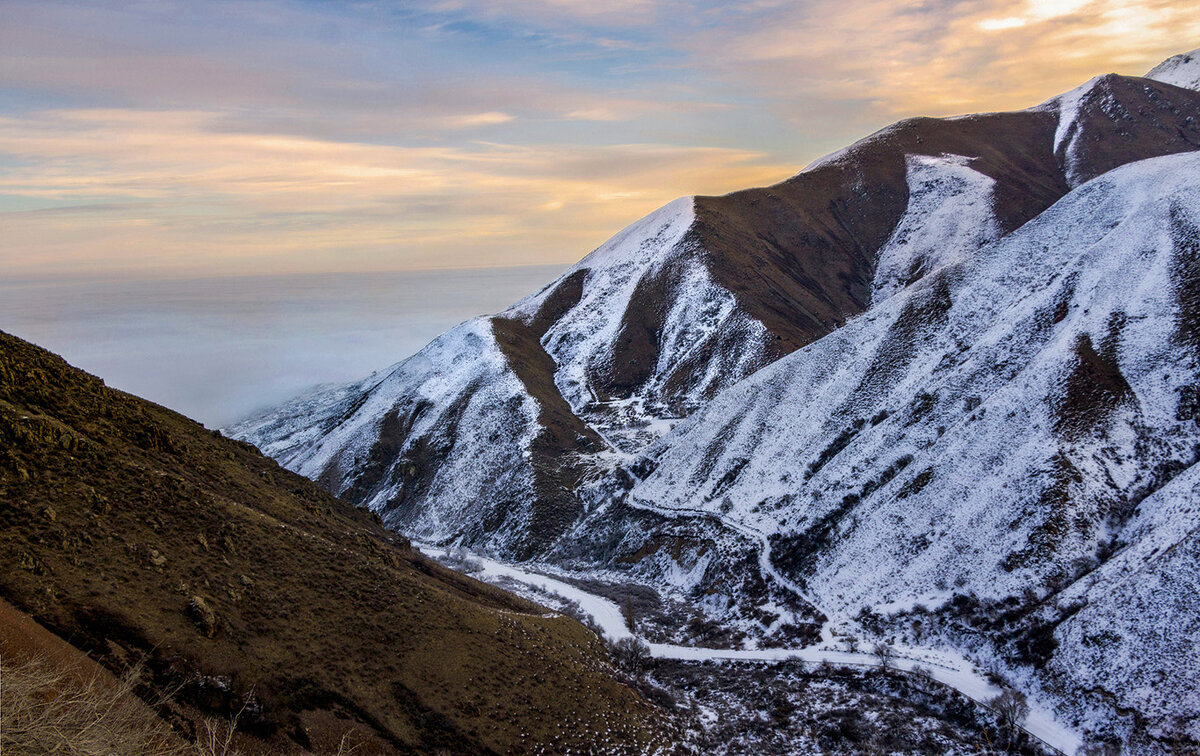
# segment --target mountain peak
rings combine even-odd
[[[1144,77],[1179,87],[1200,91],[1200,48],[1190,52],[1178,54],[1167,59],[1149,71]]]

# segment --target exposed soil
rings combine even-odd
[[[338,500],[310,481],[289,473],[248,445],[228,440],[175,413],[115,390],[29,343],[0,333],[0,597],[114,671],[142,657],[158,691],[173,691],[180,706],[218,715],[246,708],[238,725],[266,748],[318,747],[335,719],[363,733],[365,753],[524,753],[551,742],[586,748],[604,731],[634,753],[671,736],[657,711],[613,678],[600,642],[580,624],[443,568],[409,549],[403,538],[383,528],[376,516]]]

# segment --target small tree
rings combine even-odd
[[[895,654],[894,649],[889,645],[883,642],[878,642],[873,647],[872,651],[879,662],[879,666],[886,669],[891,666],[893,658]]]
[[[991,700],[989,704],[999,716],[1002,726],[1006,728],[1010,735],[1015,735],[1023,726],[1029,711],[1029,707],[1026,696],[1022,692],[1006,687],[1001,693]]]
[[[610,654],[615,666],[631,674],[640,674],[648,668],[651,658],[649,646],[637,638],[627,637],[613,642],[610,647]]]
[[[635,612],[632,601],[632,596],[627,595],[622,608],[622,612],[627,629],[631,632],[636,632],[636,619]]]

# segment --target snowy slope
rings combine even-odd
[[[597,501],[596,484],[724,390],[784,355],[836,330],[849,317],[889,298],[949,261],[969,259],[977,249],[1027,223],[1081,180],[1132,160],[1200,145],[1200,96],[1146,80],[1107,76],[1032,110],[949,119],[915,119],[899,123],[817,163],[781,185],[718,197],[682,198],[629,226],[550,285],[494,318],[476,320],[434,342],[412,359],[355,384],[319,390],[229,429],[232,435],[252,441],[287,465],[431,540],[455,540],[510,556],[544,549]],[[523,419],[493,417],[485,402],[502,397],[525,404]],[[501,487],[477,465],[459,466],[474,457],[502,467],[508,483]],[[496,434],[479,434],[473,422],[485,420],[503,429]]]
[[[878,256],[872,294],[872,304],[878,304],[927,273],[948,263],[967,258],[984,245],[1002,235],[992,209],[995,180],[970,168],[970,159],[944,155],[939,157],[909,156],[907,169],[909,190],[909,201],[904,215]]]
[[[480,545],[499,555],[526,558],[540,541],[554,539],[582,513],[572,491],[579,476],[601,474],[671,428],[682,410],[700,405],[702,392],[715,392],[763,365],[763,329],[740,312],[730,294],[712,283],[687,236],[693,224],[692,198],[680,199],[625,229],[545,289],[495,317],[471,320],[431,343],[414,357],[355,384],[319,390],[232,427],[229,433],[257,444],[286,466],[315,479],[341,495],[377,510],[392,524],[425,539]],[[636,382],[614,374],[613,366],[631,362],[622,331],[639,310],[665,296],[673,303],[664,310],[655,361]],[[708,363],[693,381],[668,386],[671,365]]]
[[[510,462],[527,456],[537,432],[538,408],[497,345],[490,319],[480,318],[466,322],[443,335],[413,357],[358,384],[303,397],[277,412],[246,421],[229,432],[262,445],[286,466],[321,483],[344,496],[367,505],[419,537],[442,537],[445,533],[477,530],[488,517],[500,525],[492,535],[512,542],[509,554],[520,550],[526,542],[533,490],[533,471]],[[510,510],[498,518],[486,501],[466,512],[460,502],[474,499],[481,490],[504,490]],[[335,411],[311,425],[311,411],[327,398]]]
[[[553,381],[574,412],[590,421],[612,445],[623,451],[637,450],[672,426],[674,418],[702,404],[704,397],[765,365],[766,330],[740,310],[731,293],[713,283],[689,236],[694,222],[693,197],[678,199],[622,231],[570,269],[556,282],[502,314],[532,324],[557,304],[552,299],[565,296],[562,289],[577,285],[574,302],[551,323],[541,338],[544,348],[559,366]],[[628,349],[624,333],[633,318],[654,316],[641,310],[648,306],[661,311],[657,349],[637,355]],[[717,353],[719,358],[699,361],[702,370],[685,385],[671,385],[672,366],[689,363],[693,355]],[[640,381],[619,374],[627,364],[640,359],[646,362]],[[715,343],[721,338],[737,340],[737,349],[723,355]]]
[[[1053,469],[1055,456],[1064,453],[1085,468],[1085,485],[1130,487],[1138,473],[1107,447],[1138,434],[1162,437],[1141,452],[1149,459],[1190,459],[1194,424],[1176,419],[1176,405],[1194,375],[1194,356],[1173,341],[1177,316],[1175,256],[1183,254],[1200,205],[1200,154],[1137,162],[1075,191],[1039,219],[968,260],[944,268],[817,343],[772,365],[718,398],[646,454],[656,468],[633,488],[632,496],[656,503],[719,512],[761,528],[788,530],[841,503],[843,494],[862,492],[863,483],[907,454],[914,459],[889,482],[862,498],[862,508],[913,524],[902,531],[924,533],[943,516],[978,524],[997,513],[993,500],[1028,502],[1036,514],[1037,488]],[[1072,435],[1076,418],[1059,406],[1085,336],[1101,359],[1113,360],[1131,391],[1113,407],[1114,418],[1093,434]],[[838,604],[837,593],[854,585],[887,600],[898,585],[922,586],[945,576],[946,552],[915,559],[904,574],[865,574],[847,563],[817,589],[827,603]],[[869,534],[861,521],[848,535],[880,546],[894,535],[892,524]],[[1024,538],[1020,532],[985,546],[1002,557]],[[895,496],[924,471],[915,463],[927,460],[934,472],[919,489]],[[973,565],[954,558],[965,580],[993,581],[994,575],[972,576]],[[972,554],[985,545],[948,544]],[[1011,479],[1030,482],[1031,491],[1016,490]],[[969,528],[954,538],[972,539]]]
[[[1176,677],[1170,694],[1131,689],[1130,682],[1168,674],[1180,656],[1194,655],[1200,603],[1185,597],[1197,579],[1193,533],[1200,522],[1193,482],[1168,485],[1174,475],[1195,465],[1200,442],[1196,419],[1195,287],[1200,235],[1200,154],[1192,153],[1132,163],[1084,185],[1020,230],[902,290],[835,333],[781,360],[726,392],[648,451],[640,469],[651,470],[628,495],[659,508],[705,511],[773,536],[773,563],[807,589],[823,612],[847,621],[865,607],[948,607],[956,594],[986,601],[1026,595],[1034,603],[1084,575],[1112,551],[1125,554],[1120,588],[1062,627],[1054,663],[1075,686],[1087,687],[1076,668],[1090,665],[1085,627],[1122,626],[1105,655],[1111,669],[1098,681],[1118,706],[1182,715],[1200,703],[1193,676]],[[1168,647],[1151,657],[1140,653],[1143,637]],[[929,247],[952,247],[956,232],[951,224],[944,244],[929,237]],[[960,184],[946,180],[946,201],[953,203]],[[1114,584],[1101,580],[1093,590],[1103,596]],[[929,177],[919,168],[911,173],[917,184]],[[943,171],[962,169],[950,160]]]
[[[1193,50],[1192,52],[1180,54],[1172,57],[1157,66],[1146,74],[1146,78],[1193,90],[1200,90],[1200,50]]]
[[[1050,100],[1037,108],[1058,114],[1052,150],[1069,186],[1073,188],[1116,167],[1135,160],[1200,148],[1200,128],[1196,116],[1196,100],[1192,93],[1159,83],[1154,77],[1138,78],[1110,74],[1094,78],[1080,87]],[[1189,64],[1180,66],[1165,74],[1168,79],[1178,79],[1193,68]]]

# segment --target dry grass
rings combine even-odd
[[[118,679],[99,671],[81,675],[79,669],[38,656],[22,662],[0,657],[0,755],[40,756],[52,754],[65,756],[249,756],[234,744],[241,711],[228,718],[205,717],[198,723],[196,740],[188,744],[134,693],[142,672],[135,666]],[[344,733],[334,756],[348,756],[358,749],[354,730]]]
[[[148,696],[175,687],[171,708],[196,721],[187,736],[205,738],[202,714],[216,714],[226,720],[255,692],[231,749],[336,752],[344,730],[355,728],[359,754],[528,752],[536,744],[555,751],[589,747],[598,733],[609,733],[639,754],[667,741],[661,713],[613,678],[599,641],[581,625],[429,562],[368,512],[356,509],[257,453],[160,407],[116,391],[30,344],[0,333],[0,558],[0,596],[54,634],[88,650],[110,669],[143,654],[155,673]]]
[[[0,658],[0,749],[3,753],[28,755],[57,754],[77,756],[183,756],[191,751],[151,709],[133,693],[140,671],[135,667],[119,679],[97,672],[83,674],[67,666],[53,664],[41,656],[22,662]]]

